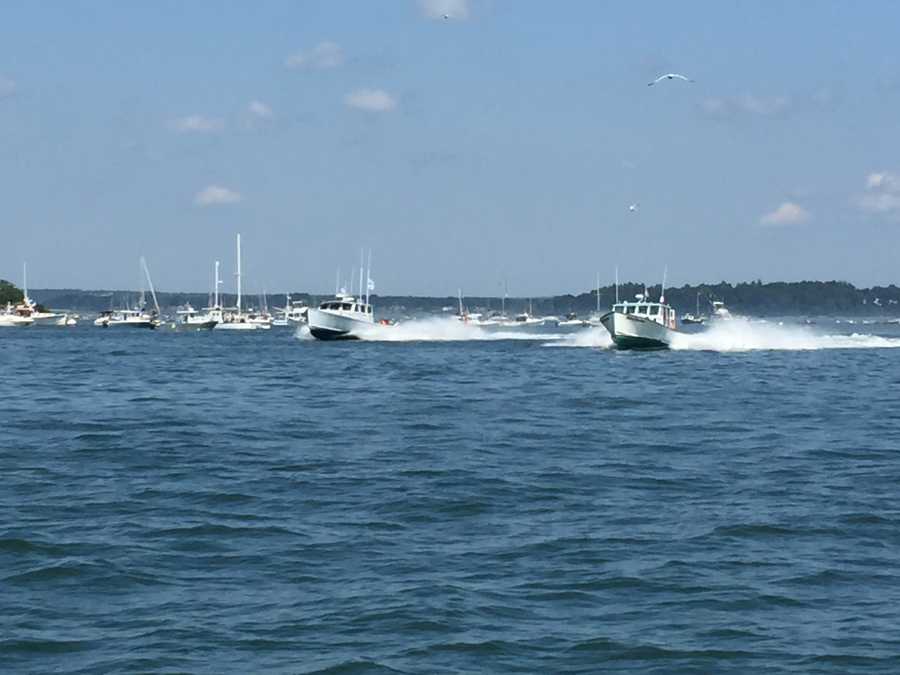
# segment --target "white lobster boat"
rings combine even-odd
[[[616,303],[611,311],[603,315],[600,319],[601,324],[606,328],[618,349],[655,349],[668,348],[677,333],[675,310],[665,302],[663,296],[658,303],[648,300],[645,295],[638,294],[633,302]]]
[[[374,317],[372,305],[340,292],[334,299],[321,303],[318,308],[309,308],[308,313],[308,326],[313,337],[323,340],[359,339],[360,334],[374,325]]]

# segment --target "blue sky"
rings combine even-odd
[[[19,280],[25,259],[33,287],[134,287],[140,255],[146,255],[159,288],[206,291],[216,257],[231,273],[235,232],[243,234],[248,289],[330,291],[338,266],[348,275],[362,247],[371,248],[378,292],[419,294],[498,293],[505,278],[512,296],[583,291],[618,265],[623,278],[656,282],[667,264],[671,281],[842,279],[865,285],[898,281],[900,256],[900,4],[887,2],[760,3],[756,2],[629,3],[470,0],[193,2],[7,2],[0,12],[0,276]],[[669,70],[687,74],[697,82],[646,83]]]

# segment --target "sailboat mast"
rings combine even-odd
[[[151,295],[153,299],[156,312],[158,316],[162,314],[161,313],[154,287],[145,258],[141,257],[141,264],[151,291]]]
[[[217,308],[219,307],[219,287],[220,283],[219,272],[220,261],[216,259],[215,263],[214,292],[214,307]]]
[[[242,291],[241,280],[241,236],[239,232],[236,237],[237,265],[236,279],[237,287],[237,301],[236,303],[237,311],[240,312],[241,308]]]

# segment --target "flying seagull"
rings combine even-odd
[[[442,17],[444,20],[448,20],[450,19],[450,15],[448,14],[443,14]]]
[[[665,80],[679,79],[688,82],[694,82],[694,80],[687,77],[681,74],[675,73],[669,73],[660,76],[653,81],[647,84],[651,86]]]
[[[631,212],[635,212],[638,210],[639,204],[637,203],[633,203],[629,205],[628,210]]]

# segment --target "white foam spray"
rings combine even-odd
[[[707,329],[697,333],[679,333],[671,345],[672,349],[728,352],[762,350],[810,350],[864,348],[887,348],[900,347],[900,338],[855,333],[849,334],[828,334],[806,327],[735,320],[715,323]]]

